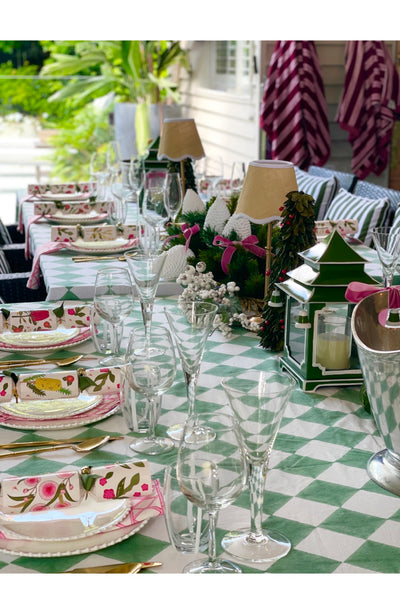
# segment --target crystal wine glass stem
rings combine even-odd
[[[261,541],[264,537],[262,530],[263,503],[267,465],[264,463],[260,464],[250,463],[249,468],[250,505],[251,520],[250,535],[250,540],[254,542]]]
[[[209,510],[209,537],[208,554],[208,558],[210,563],[215,563],[217,559],[216,536],[216,526],[218,511],[216,510]]]
[[[148,349],[150,345],[150,338],[152,318],[153,313],[154,301],[148,302],[141,301],[141,308],[143,321],[145,328],[145,337],[146,349]]]
[[[197,384],[199,373],[199,369],[194,373],[189,373],[185,371],[184,374],[187,392],[188,404],[188,412],[187,417],[191,417],[195,415],[195,405]]]
[[[111,323],[111,349],[112,353],[116,356],[119,354],[118,343],[118,325],[116,324]]]
[[[148,405],[149,429],[147,437],[150,440],[155,440],[156,436],[156,411],[157,407],[155,401],[155,395],[147,395],[146,398]]]

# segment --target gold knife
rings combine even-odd
[[[93,437],[89,438],[80,438],[60,440],[55,440],[31,441],[19,442],[4,444],[0,444],[0,449],[3,450],[9,449],[9,450],[21,448],[38,447],[49,447],[67,444],[78,443],[83,442],[87,440],[91,440],[95,441],[96,439],[101,440],[99,439],[103,437]],[[123,440],[124,437],[120,436],[110,436],[108,440],[110,441],[119,440]]]
[[[71,570],[65,573],[94,573],[98,574],[105,573],[121,573],[130,574],[137,573],[143,569],[146,569],[154,567],[158,567],[163,564],[160,562],[132,562],[130,563],[114,564],[108,565],[84,568],[79,568]]]

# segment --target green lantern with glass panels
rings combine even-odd
[[[284,351],[279,364],[298,380],[300,387],[306,391],[312,391],[321,386],[343,386],[361,384],[363,380],[356,347],[351,335],[350,321],[354,305],[345,300],[345,292],[350,282],[356,281],[374,285],[379,283],[364,271],[364,266],[367,261],[335,230],[322,241],[299,254],[305,263],[288,273],[288,279],[276,285],[286,296]]]

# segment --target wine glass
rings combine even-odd
[[[107,184],[109,173],[107,165],[107,156],[106,151],[101,149],[92,153],[90,160],[90,180],[95,183],[96,197],[97,201],[104,201],[106,196]]]
[[[110,323],[112,330],[112,349],[113,355],[101,361],[100,364],[105,365],[118,365],[124,363],[124,359],[119,355],[118,326],[132,310],[134,301],[133,285],[128,270],[124,269],[110,267],[108,268],[99,270],[96,275],[94,290],[94,296],[93,303],[95,311],[101,318]]]
[[[168,173],[165,179],[164,186],[164,204],[169,216],[170,221],[174,224],[182,206],[183,198],[181,179],[179,173]]]
[[[155,251],[160,243],[161,228],[163,227],[168,218],[168,214],[164,204],[164,193],[163,186],[165,175],[165,173],[162,173],[162,177],[158,174],[146,175],[146,181],[142,209],[142,214],[144,221],[154,230],[155,246]]]
[[[150,334],[155,296],[165,262],[167,253],[155,254],[156,255],[139,253],[133,257],[126,257],[127,263],[137,290],[141,306],[142,316],[147,338],[146,347],[146,351],[152,350],[150,343]]]
[[[246,172],[245,167],[245,162],[234,162],[232,165],[230,183],[230,189],[231,195],[241,194],[240,193],[242,189],[245,177]]]
[[[176,373],[176,358],[171,336],[167,328],[155,325],[148,333],[143,329],[134,331],[130,355],[127,357],[126,376],[129,384],[134,391],[144,396],[149,405],[149,427],[147,435],[133,441],[129,446],[133,451],[151,455],[158,455],[175,447],[174,442],[168,438],[161,438],[156,436],[156,429],[158,405],[157,398],[166,392],[173,384]]]
[[[111,196],[107,206],[108,212],[108,216],[112,224],[116,225],[125,223],[127,215],[127,205],[125,188],[122,181],[122,176],[120,171],[113,173],[111,180]]]
[[[181,308],[164,308],[165,313],[177,347],[185,380],[188,403],[188,417],[195,417],[195,410],[196,392],[201,363],[207,339],[212,330],[214,320],[219,308],[216,304],[204,301],[190,301],[183,304]],[[171,426],[166,433],[175,440],[180,441],[184,429],[182,423]],[[197,437],[201,438],[200,429]]]
[[[285,556],[291,548],[291,542],[280,532],[262,529],[264,488],[268,462],[278,431],[283,414],[295,384],[292,378],[284,374],[273,371],[248,371],[237,376],[223,379],[221,384],[228,398],[230,405],[239,425],[242,448],[248,464],[251,508],[250,507],[251,522],[250,527],[227,533],[222,540],[222,545],[225,551],[236,558],[248,562],[264,562],[274,560]]]
[[[240,447],[238,424],[234,417],[216,411],[190,417],[185,424],[183,435],[179,446],[176,469],[178,483],[183,494],[195,505],[209,512],[209,540],[208,559],[196,561],[188,564],[183,571],[187,573],[240,573],[241,569],[230,561],[217,559],[216,546],[216,522],[219,510],[233,503],[241,493],[246,483],[246,462]],[[194,432],[199,425],[205,432],[202,442],[193,442]]]
[[[121,158],[120,147],[118,141],[114,140],[109,142],[107,146],[106,159],[107,157],[107,166],[111,179],[120,172],[120,164]]]
[[[216,195],[218,190],[218,184],[222,181],[224,174],[224,166],[223,162],[222,157],[218,156],[216,157],[205,157],[205,170],[204,179],[208,185],[207,192],[209,197]]]
[[[392,285],[395,269],[400,255],[400,232],[392,232],[389,227],[381,228],[374,227],[371,232],[373,241],[381,264],[384,287],[387,288]]]

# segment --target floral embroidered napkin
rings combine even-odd
[[[4,307],[0,307],[0,332],[27,332],[46,331],[53,330],[60,326],[64,328],[81,328],[90,326],[90,305],[69,305],[65,308],[63,304],[52,309],[43,309],[29,310],[11,311]]]
[[[42,216],[53,216],[58,213],[72,215],[77,215],[88,214],[93,211],[99,214],[107,212],[107,202],[91,202],[86,200],[81,202],[38,202],[34,203],[34,214]]]
[[[78,471],[71,470],[35,476],[5,478],[1,481],[0,502],[1,512],[10,514],[70,507],[80,503],[90,496],[99,501],[110,499],[133,498],[133,507],[137,498],[139,502],[144,496],[151,501],[154,493],[149,464],[147,460],[95,467],[85,467]]]
[[[73,242],[81,239],[84,241],[112,241],[118,238],[131,239],[135,238],[136,234],[136,225],[123,225],[119,226],[113,225],[93,225],[88,227],[84,227],[77,225],[72,226],[68,225],[64,225],[60,226],[53,226],[51,230],[51,242]]]

